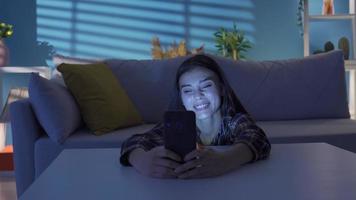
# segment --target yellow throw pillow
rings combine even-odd
[[[84,121],[91,131],[92,130],[98,136],[116,129],[136,125],[142,123],[142,119],[139,113],[121,85],[108,66],[103,63],[87,64],[67,64],[63,63],[56,68],[62,73],[65,83],[75,98],[79,106]]]

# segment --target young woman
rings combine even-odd
[[[120,161],[122,164],[127,166],[132,165],[136,170],[145,175],[158,178],[202,178],[220,175],[235,169],[244,164],[267,158],[270,152],[271,146],[263,130],[258,127],[246,111],[237,98],[220,68],[214,60],[205,55],[196,55],[183,62],[177,71],[174,91],[175,95],[169,107],[170,110],[189,110],[195,112],[199,148],[193,151],[182,158],[175,153],[164,148],[163,131],[163,124],[159,123],[151,130],[146,133],[134,135],[124,142],[122,146]],[[223,150],[213,147],[222,145],[229,145]]]

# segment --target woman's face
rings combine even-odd
[[[197,67],[189,71],[182,74],[179,80],[179,85],[181,96],[182,102],[186,109],[195,113],[197,119],[205,119],[211,117],[220,110],[221,100],[221,93],[218,79],[216,74],[210,70],[202,67]]]

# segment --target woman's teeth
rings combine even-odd
[[[197,110],[202,110],[207,108],[209,104],[202,104],[200,105],[195,106],[193,107]]]

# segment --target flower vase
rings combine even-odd
[[[9,57],[9,50],[5,43],[3,39],[0,39],[0,67],[2,67],[8,65]]]
[[[325,15],[333,15],[335,14],[334,9],[334,0],[323,0],[322,14]]]

